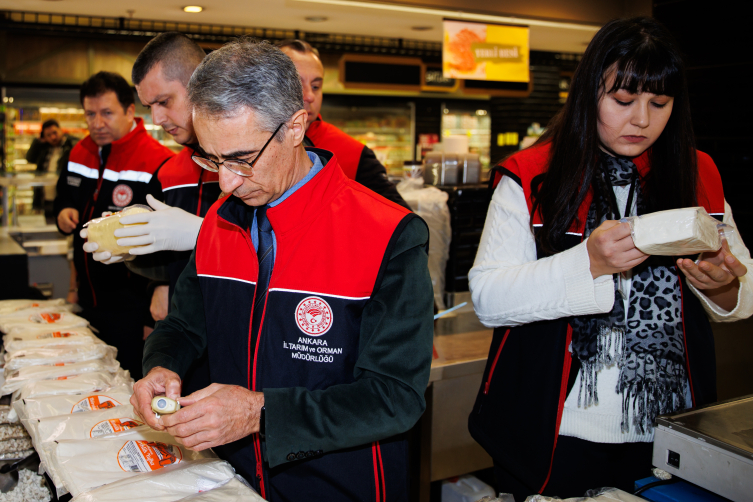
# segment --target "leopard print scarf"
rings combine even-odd
[[[585,391],[584,407],[598,403],[597,380],[600,369],[617,363],[620,373],[616,391],[622,398],[622,415],[621,430],[628,433],[631,423],[642,433],[652,430],[657,415],[686,409],[685,392],[686,377],[681,304],[681,287],[673,260],[665,257],[652,257],[632,270],[632,279],[627,316],[619,289],[618,273],[614,275],[615,291],[614,307],[610,313],[576,317],[571,320],[573,331],[571,350],[581,363],[581,383],[578,396],[579,408]],[[607,218],[616,219],[620,218],[611,186],[625,186],[637,179],[637,168],[629,159],[612,157],[602,152],[601,161],[603,171],[601,180],[604,190],[596,190],[588,215],[585,232],[586,237]],[[639,184],[636,180],[635,192],[638,214],[644,214]]]

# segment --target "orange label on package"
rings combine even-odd
[[[131,418],[117,418],[103,421],[96,424],[90,431],[90,437],[94,438],[123,431],[143,425],[143,423]]]
[[[71,413],[93,411],[103,409],[110,409],[121,405],[121,403],[106,395],[93,395],[95,396],[90,396],[76,403],[72,408]]]
[[[128,472],[148,472],[156,470],[169,465],[181,463],[183,455],[179,447],[171,444],[142,440],[132,440],[125,443],[118,453],[118,463],[122,470]]]
[[[47,323],[49,324],[57,322],[63,318],[63,314],[59,313],[54,313],[45,312],[41,313],[34,314],[28,319],[33,322],[42,324]]]
[[[77,336],[77,333],[63,332],[50,332],[52,333],[47,333],[41,334],[36,337],[37,339],[58,338],[69,338],[67,337]]]

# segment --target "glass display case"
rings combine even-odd
[[[384,107],[328,105],[324,103],[321,113],[324,120],[334,125],[372,149],[379,160],[386,167],[389,177],[403,177],[403,161],[414,159],[415,145],[415,105],[407,102],[405,106]]]
[[[487,109],[482,108],[470,110],[464,109],[459,109],[446,105],[443,109],[442,122],[442,136],[466,135],[469,139],[468,146],[469,153],[475,153],[479,155],[482,171],[481,180],[487,180],[490,167],[491,127],[491,118]]]
[[[26,154],[34,139],[40,136],[42,123],[50,119],[57,120],[63,132],[80,139],[88,135],[88,128],[80,101],[78,89],[61,89],[10,87],[3,87],[2,91],[3,105],[2,144],[2,166],[4,182],[0,186],[2,193],[2,208],[0,208],[0,219],[6,226],[10,222],[39,221],[39,216],[44,214],[44,208],[34,203],[35,191],[48,191],[47,198],[54,197],[56,175],[49,173],[40,176],[34,174],[37,166],[26,161]],[[136,116],[144,119],[145,127],[155,139],[177,152],[182,148],[161,127],[153,125],[150,112],[136,100]],[[40,200],[43,194],[37,194],[36,199]],[[34,178],[34,183],[29,182],[28,177]],[[36,215],[38,218],[23,218]]]

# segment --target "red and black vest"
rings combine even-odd
[[[218,199],[221,193],[218,173],[212,172],[202,168],[191,159],[195,151],[190,147],[185,147],[180,153],[166,162],[156,173],[161,193],[154,196],[170,206],[180,208],[190,213],[204,218],[210,208]],[[191,251],[186,252],[172,252],[172,258],[168,263],[167,268],[169,279],[170,300],[178,278],[190,259]]]
[[[309,127],[306,132],[306,136],[312,141],[314,146],[318,148],[333,152],[337,152],[337,157],[342,170],[349,179],[355,180],[361,158],[365,145],[350,136],[335,126],[324,121],[319,117]]]
[[[66,207],[72,207],[78,210],[80,223],[74,234],[74,261],[79,277],[79,302],[82,307],[114,307],[135,298],[146,298],[145,282],[131,274],[123,264],[105,265],[95,261],[82,248],[84,242],[79,233],[84,223],[99,216],[106,211],[118,211],[135,204],[146,204],[146,196],[153,173],[175,154],[154,139],[145,129],[141,118],[136,118],[136,127],[122,138],[111,143],[111,149],[104,166],[100,166],[99,148],[89,136],[80,141],[71,151],[67,168],[61,172],[58,187],[66,192],[57,196],[64,198]]]
[[[580,361],[569,352],[572,334],[568,318],[537,322],[514,328],[496,327],[481,387],[468,423],[471,435],[493,458],[496,464],[525,484],[531,491],[540,493],[545,489],[549,479],[566,397],[571,390],[580,367]],[[688,287],[681,272],[677,271],[681,281],[683,326],[688,375],[694,407],[716,401],[716,368],[713,336],[708,318],[699,300]],[[508,176],[523,188],[530,213],[532,209],[531,180],[537,175],[546,171],[549,159],[549,144],[544,144],[524,150],[514,155],[495,168],[489,183],[495,188],[503,176]],[[698,201],[709,213],[721,220],[724,213],[724,198],[720,175],[711,158],[703,152],[697,152],[699,173]],[[571,247],[581,243],[592,196],[589,192],[566,236],[566,246]],[[642,179],[650,168],[648,153],[633,159]],[[531,217],[534,231],[542,226],[541,216],[538,212]],[[537,245],[537,257],[545,257]]]
[[[345,177],[334,155],[314,148],[325,164],[320,172],[280,204],[266,211],[276,236],[276,256],[263,311],[259,337],[252,338],[251,327],[258,269],[257,257],[249,231],[254,212],[236,197],[224,197],[210,209],[202,226],[196,247],[196,268],[204,300],[208,346],[207,351],[212,382],[237,385],[256,391],[272,388],[304,387],[312,391],[354,382],[354,369],[359,353],[359,338],[362,312],[373,293],[379,289],[384,268],[401,229],[415,215]],[[262,443],[256,434],[216,449],[268,500],[294,500],[309,492],[322,500],[384,500],[385,486],[388,493],[407,492],[407,469],[391,471],[389,465],[405,465],[406,441],[383,441],[334,452],[316,452],[312,457],[271,468],[263,462]]]

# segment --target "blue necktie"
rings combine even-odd
[[[274,263],[274,249],[272,227],[266,216],[268,206],[264,205],[256,209],[256,218],[258,238],[258,243],[257,254],[259,265],[259,270],[256,288],[256,295],[253,314],[252,325],[252,335],[255,339],[259,334],[258,332],[262,317],[265,300]]]

